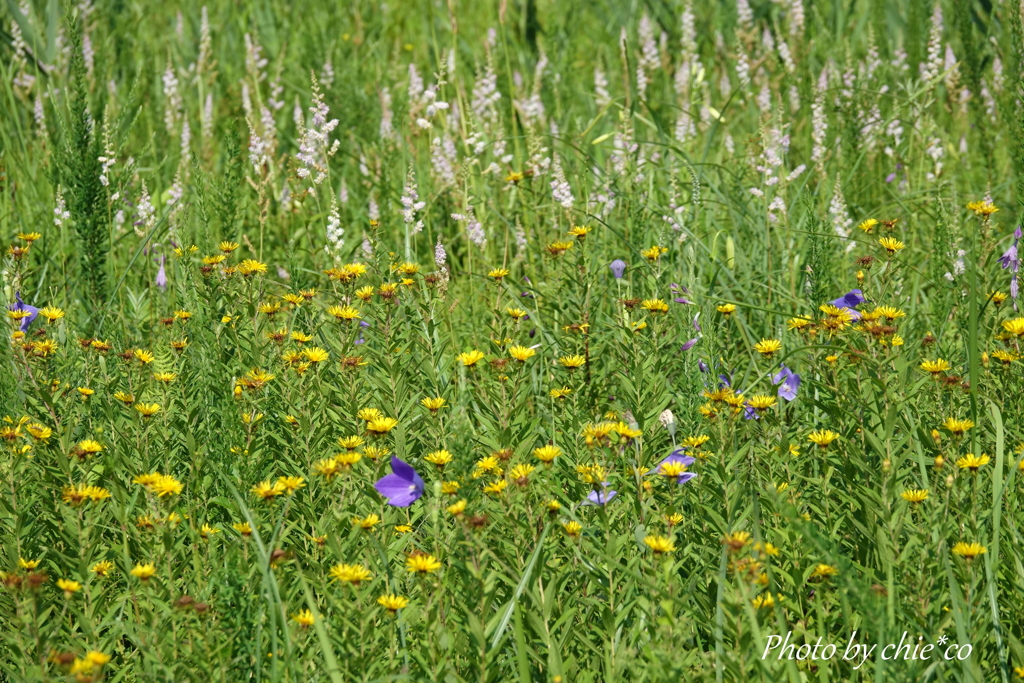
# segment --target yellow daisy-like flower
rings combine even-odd
[[[439,397],[429,397],[427,398],[421,399],[420,403],[433,414],[437,414],[437,412],[446,406],[446,399]]]
[[[736,306],[733,304],[721,304],[716,307],[716,310],[724,316],[727,317],[734,313],[736,310]]]
[[[955,435],[960,436],[975,426],[972,420],[966,419],[961,419],[950,417],[944,420],[942,426]]]
[[[858,226],[859,229],[866,233],[871,233],[873,228],[878,224],[878,220],[873,218],[869,218],[860,223]]]
[[[362,287],[358,289],[354,292],[355,296],[364,302],[369,302],[375,292],[375,287],[367,285]]]
[[[641,308],[647,310],[653,314],[663,314],[668,312],[669,308],[667,304],[662,299],[650,299],[642,301]]]
[[[346,564],[342,563],[334,566],[329,570],[329,575],[334,579],[343,583],[349,583],[358,586],[361,582],[370,580],[372,576],[371,572],[364,566],[360,564]]]
[[[78,387],[77,390],[83,400],[87,399],[92,395],[96,392],[90,388],[82,387]]]
[[[891,255],[905,248],[905,244],[895,238],[886,236],[879,239],[878,243]]]
[[[268,501],[284,493],[284,487],[277,483],[273,483],[269,480],[265,480],[252,487],[251,492],[257,497],[265,501]]]
[[[975,542],[970,543],[962,542],[957,542],[952,549],[953,554],[963,557],[968,562],[981,555],[987,552],[985,546]]]
[[[70,598],[82,588],[81,584],[77,581],[62,578],[57,580],[56,586],[64,592],[65,598]]]
[[[38,560],[27,560],[19,557],[18,564],[19,568],[28,571],[32,571],[38,568],[40,561]]]
[[[801,316],[792,318],[787,321],[787,326],[790,331],[801,331],[808,327],[813,325],[811,318],[804,316]]]
[[[232,528],[243,537],[248,537],[252,535],[253,531],[250,524],[247,522],[240,523],[236,523],[232,524]]]
[[[740,530],[727,534],[722,540],[722,544],[728,547],[731,552],[737,552],[747,545],[752,537],[749,532]]]
[[[415,552],[408,556],[406,563],[407,570],[411,573],[417,573],[421,574],[432,573],[441,568],[441,564],[435,556],[420,552]]]
[[[559,358],[559,363],[568,370],[574,370],[580,368],[586,363],[586,358],[582,355],[576,354]]]
[[[105,577],[114,569],[114,563],[108,560],[103,560],[94,564],[90,567],[90,571],[100,577]]]
[[[237,269],[239,273],[246,277],[250,277],[258,274],[261,275],[266,274],[267,270],[267,265],[256,260],[250,259],[246,259],[239,264]]]
[[[782,345],[780,340],[772,339],[763,339],[755,345],[753,349],[765,357],[771,357],[772,355],[780,350]]]
[[[183,484],[170,475],[161,475],[151,484],[150,489],[153,493],[159,497],[163,497],[180,494],[183,489]]]
[[[748,402],[751,407],[758,411],[764,411],[774,406],[777,402],[777,398],[774,396],[762,394],[758,394],[750,398]],[[742,396],[738,396],[738,397],[742,402]]]
[[[218,244],[218,249],[226,254],[229,254],[238,249],[240,245],[236,242],[227,241],[223,241]]]
[[[365,429],[371,434],[378,436],[381,436],[388,433],[398,425],[398,420],[390,417],[379,417],[368,422]]]
[[[516,345],[509,348],[509,355],[513,358],[521,363],[524,363],[536,354],[536,350],[532,348]]]
[[[287,477],[279,477],[275,483],[275,487],[280,487],[286,495],[292,495],[300,488],[305,487],[305,481],[303,477],[293,476]]]
[[[457,360],[461,362],[466,367],[475,367],[477,363],[483,359],[485,355],[482,351],[476,350],[461,353],[457,356]]]
[[[830,430],[817,430],[811,432],[808,436],[808,440],[816,444],[821,448],[826,448],[833,442],[839,438],[839,434]]]
[[[947,371],[951,368],[951,364],[947,361],[939,358],[933,361],[931,360],[923,360],[919,367],[922,371],[930,373],[932,376],[937,378],[942,373]]]
[[[821,563],[816,566],[811,575],[812,578],[826,579],[838,575],[839,571],[837,567],[827,564]]]
[[[657,261],[661,256],[668,252],[668,248],[657,245],[651,247],[640,252],[644,258],[651,262]]]
[[[44,318],[50,323],[52,323],[64,317],[66,312],[58,308],[50,306],[39,309],[38,314]]]
[[[499,495],[507,488],[508,482],[504,479],[500,479],[489,484],[485,485],[483,489],[484,493],[491,495]]]
[[[578,522],[574,521],[570,521],[563,524],[563,528],[567,534],[571,537],[575,538],[579,536],[582,530],[582,525]]]
[[[491,278],[496,281],[501,281],[504,277],[508,276],[510,271],[505,268],[496,268],[489,271],[487,275],[490,279]]]
[[[460,500],[446,508],[448,513],[454,516],[458,516],[462,514],[465,510],[467,506],[467,501],[464,499],[460,499]]]
[[[673,540],[667,537],[659,535],[649,535],[644,538],[644,542],[655,554],[672,553],[676,548]]]
[[[1002,322],[1002,327],[1009,333],[1019,337],[1024,335],[1024,317],[1020,317]]]
[[[153,374],[153,379],[159,382],[164,383],[170,383],[177,379],[177,374],[170,372],[158,372]]]
[[[155,403],[139,403],[134,405],[134,409],[139,412],[141,416],[146,418],[151,417],[161,411],[161,407]]]
[[[381,522],[381,520],[379,516],[375,514],[371,514],[364,518],[357,517],[353,518],[353,525],[358,526],[364,530],[372,530],[375,526]]]
[[[977,472],[979,468],[989,463],[991,458],[985,454],[979,456],[974,454],[967,454],[956,461],[957,466],[961,469],[969,469],[973,474]]]
[[[296,622],[301,628],[308,628],[315,623],[315,619],[311,611],[307,609],[299,612],[292,616],[292,620]]]
[[[357,418],[366,422],[370,422],[376,419],[383,418],[384,414],[378,408],[363,408],[357,412]]]
[[[507,308],[506,313],[514,320],[518,322],[524,318],[528,315],[527,311],[519,308]]]
[[[152,578],[156,573],[156,569],[154,563],[137,563],[129,573],[144,582]]]
[[[308,361],[312,363],[318,363],[327,361],[329,358],[329,352],[319,347],[312,347],[303,350],[302,355]]]
[[[393,613],[406,607],[409,603],[408,598],[392,594],[384,594],[379,597],[377,601],[381,606]]]
[[[534,450],[532,455],[545,464],[549,464],[562,453],[561,449],[559,447],[549,444]]]
[[[345,305],[347,306],[332,306],[327,309],[327,314],[339,321],[351,322],[361,317],[361,312],[357,309],[351,306]]]
[[[337,440],[339,447],[350,451],[358,448],[364,444],[364,440],[358,435],[339,437]]]
[[[554,388],[549,391],[549,396],[554,399],[563,399],[570,395],[572,391],[569,387],[562,387],[560,388]]]
[[[425,456],[424,460],[433,464],[440,469],[452,461],[453,457],[449,451],[443,449],[432,452]]]
[[[528,482],[529,475],[536,469],[532,465],[526,464],[518,464],[511,468],[509,472],[509,478],[519,486],[525,486]]]
[[[979,201],[973,201],[965,205],[967,209],[975,213],[976,216],[987,218],[999,210],[995,205],[988,201],[983,200]]]
[[[905,501],[916,504],[922,502],[928,498],[930,492],[926,489],[910,489],[903,491],[900,495]]]

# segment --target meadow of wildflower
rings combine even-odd
[[[182,2],[11,0],[0,9],[0,231],[3,242],[0,373],[0,681],[947,681],[1024,679],[1024,517],[1019,509],[1024,450],[1018,227],[1024,201],[1024,27],[1014,0],[655,1],[457,0]],[[901,639],[916,646],[886,657]]]

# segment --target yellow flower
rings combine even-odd
[[[519,308],[507,308],[505,312],[517,322],[526,317],[528,313],[524,310]]]
[[[76,593],[81,590],[81,584],[77,581],[61,578],[63,579],[58,579],[56,583],[57,587],[63,591],[66,598],[71,598]]]
[[[275,488],[280,487],[286,495],[293,495],[296,490],[305,486],[305,481],[303,477],[293,476],[287,477],[279,477],[275,484]]]
[[[1024,317],[1020,317],[1002,322],[1002,327],[1011,334],[1017,336],[1024,336]]]
[[[716,307],[716,310],[722,314],[727,317],[736,311],[736,306],[732,304],[721,304]]]
[[[166,372],[158,372],[153,374],[153,379],[159,382],[165,383],[169,383],[174,381],[177,377],[176,373]]]
[[[303,350],[302,354],[310,363],[317,363],[327,361],[329,358],[329,352],[319,347],[313,347]]]
[[[532,465],[526,464],[518,464],[511,468],[509,472],[509,478],[515,482],[518,486],[525,486],[528,482],[528,477],[535,469]]]
[[[920,369],[931,374],[935,377],[942,373],[948,371],[951,367],[951,363],[940,358],[933,361],[929,360],[924,360],[920,365]]]
[[[406,564],[407,570],[411,573],[432,573],[441,568],[441,563],[432,555],[419,552],[415,552],[408,556]]]
[[[722,540],[722,544],[728,547],[731,552],[736,552],[742,549],[750,540],[751,536],[749,532],[740,530],[727,534]]]
[[[800,316],[789,319],[787,322],[788,329],[791,331],[795,330],[799,331],[809,326],[812,326],[812,320],[808,317]]]
[[[364,530],[372,530],[375,526],[381,522],[381,520],[379,516],[375,514],[371,514],[364,518],[357,517],[353,518],[353,525],[359,527]]]
[[[667,537],[658,535],[649,535],[644,538],[644,542],[655,554],[672,553],[676,548],[673,541]]]
[[[505,268],[496,268],[488,271],[488,276],[496,281],[501,281],[504,277],[508,276],[510,271]]]
[[[216,527],[212,526],[208,524],[203,524],[200,530],[200,534],[203,539],[208,539],[215,534],[220,533],[220,529]]]
[[[578,354],[559,358],[559,362],[562,366],[571,371],[582,367],[586,362],[586,358],[581,355]]]
[[[64,311],[58,308],[50,306],[39,309],[38,314],[46,319],[50,324],[64,317],[65,315]]]
[[[379,597],[377,601],[379,605],[392,612],[405,608],[409,602],[407,598],[393,594],[384,594]]]
[[[26,560],[19,557],[18,566],[22,569],[29,571],[35,570],[39,566],[40,562],[39,560]]]
[[[559,257],[572,247],[573,243],[565,241],[556,241],[547,245],[546,249],[552,257]]]
[[[839,434],[830,430],[818,430],[810,432],[807,439],[822,448],[828,447],[831,443],[839,438]]]
[[[942,426],[955,435],[959,436],[963,434],[974,426],[974,423],[968,419],[959,419],[951,417],[943,421]]]
[[[83,400],[85,400],[95,393],[95,391],[89,388],[83,387],[78,387],[77,392],[79,393]]]
[[[976,216],[980,216],[987,219],[990,216],[999,210],[995,205],[988,201],[983,200],[979,201],[973,201],[965,205],[967,209],[975,213]]]
[[[452,461],[453,457],[449,451],[443,449],[432,452],[425,456],[424,460],[435,465],[440,469]]]
[[[485,485],[483,489],[484,493],[492,495],[499,495],[506,489],[508,482],[504,479],[500,479],[490,484]]]
[[[76,453],[81,457],[85,457],[89,455],[94,455],[103,451],[103,446],[94,440],[88,439],[79,442],[77,446]]]
[[[297,612],[292,618],[300,627],[307,628],[313,625],[316,620],[309,609]]]
[[[817,564],[811,575],[811,578],[818,578],[825,579],[839,574],[839,571],[837,567],[822,563],[821,564]]]
[[[268,501],[284,493],[284,488],[279,484],[272,484],[270,480],[265,480],[252,487],[251,492],[259,498]]]
[[[446,508],[448,513],[454,516],[461,515],[465,510],[468,502],[464,499],[460,499],[460,500]]]
[[[952,549],[953,554],[963,557],[965,560],[970,561],[976,557],[987,552],[985,546],[975,542],[970,543],[962,542],[957,542]]]
[[[238,249],[240,245],[236,242],[227,241],[223,241],[219,243],[218,248],[221,251],[228,254]]]
[[[361,317],[361,314],[359,310],[351,306],[345,305],[347,306],[332,306],[327,309],[327,313],[335,318],[339,321],[345,321],[350,322]],[[370,293],[372,296],[372,287]]]
[[[973,454],[969,454],[956,460],[956,465],[962,469],[967,469],[974,473],[976,473],[980,467],[984,466],[990,462],[990,457],[985,454],[978,456]]]
[[[659,259],[663,254],[667,253],[668,249],[659,245],[655,245],[647,249],[641,251],[641,255],[649,261],[653,262]]]
[[[379,436],[386,434],[398,425],[398,420],[390,417],[379,417],[368,422],[365,429],[371,434]]]
[[[559,447],[549,444],[534,450],[533,453],[534,457],[546,464],[550,464],[557,456],[561,455],[562,451]]]
[[[150,417],[160,412],[161,408],[158,404],[152,403],[139,403],[134,406],[135,410],[139,412],[144,417]]]
[[[536,350],[532,348],[516,345],[509,348],[509,355],[519,362],[524,363],[536,354]]]
[[[442,481],[442,493],[445,495],[455,495],[460,488],[460,483],[457,481]]]
[[[260,262],[252,259],[246,259],[241,262],[238,267],[238,272],[242,274],[243,276],[248,277],[258,274],[266,274],[267,270],[266,264]]]
[[[774,406],[777,402],[777,397],[763,394],[758,394],[750,398],[748,402],[751,407],[758,411],[764,411]]]
[[[549,396],[554,399],[561,399],[565,398],[570,394],[572,390],[567,387],[563,387],[559,388],[554,388],[549,391]]]
[[[563,528],[569,536],[574,538],[579,536],[582,529],[582,525],[578,522],[574,521],[570,521],[563,524]]]
[[[895,254],[896,252],[905,248],[905,244],[902,242],[891,237],[886,236],[879,239],[879,244],[891,255]]]
[[[147,581],[155,575],[156,571],[154,564],[150,563],[137,563],[134,568],[129,573],[144,582]]]
[[[366,422],[370,422],[376,419],[383,418],[384,414],[379,409],[373,408],[362,408],[357,414],[358,419],[360,419]]]
[[[471,351],[462,353],[457,356],[457,360],[461,362],[466,367],[474,367],[481,360],[485,357],[484,353],[478,350],[473,350]]]
[[[252,535],[253,531],[249,523],[247,522],[240,523],[236,523],[232,524],[232,528],[242,536],[247,537]]]
[[[753,349],[765,357],[769,357],[781,349],[781,341],[774,339],[763,339],[755,345]]]
[[[910,489],[903,491],[900,495],[905,501],[916,504],[922,502],[928,498],[930,492],[926,489]]]
[[[94,564],[90,567],[90,571],[100,577],[106,577],[109,572],[113,570],[114,566],[112,562],[107,560],[103,560]]]
[[[662,299],[650,299],[642,301],[641,308],[649,311],[653,314],[663,314],[668,312],[669,308],[667,304]]]
[[[362,582],[370,580],[373,576],[366,567],[360,564],[339,564],[332,567],[329,571],[330,576],[336,580],[345,583],[350,583],[357,586]]]
[[[446,403],[446,399],[439,397],[429,397],[423,399],[420,401],[421,405],[429,410],[432,414],[436,414],[441,409],[445,407]]]
[[[874,226],[878,224],[878,220],[873,218],[868,218],[858,225],[858,228],[866,233],[871,233]]]
[[[180,494],[183,489],[183,484],[170,475],[160,475],[157,480],[150,485],[150,490],[159,497],[163,497]]]

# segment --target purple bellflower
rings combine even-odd
[[[844,309],[848,310],[854,320],[858,320],[861,316],[860,312],[855,309],[855,307],[866,302],[865,298],[861,289],[855,289],[842,296],[828,303],[830,303],[840,309]]]
[[[601,490],[595,490],[590,493],[586,500],[582,501],[581,505],[597,505],[604,506],[609,502],[617,495],[617,491],[613,490],[609,491],[606,489],[610,486],[609,482],[601,482]]]
[[[772,379],[773,384],[778,385],[778,396],[788,401],[793,401],[796,397],[801,381],[800,375],[783,365],[781,369]]]
[[[1014,239],[1012,244],[1002,256],[998,259],[1002,269],[1009,269],[1012,274],[1010,289],[1011,296],[1014,300],[1014,308],[1016,311],[1016,300],[1019,294],[1018,273],[1020,265],[1020,259],[1018,253],[1018,249],[1019,241],[1022,236],[1022,230],[1019,225],[1014,233]]]
[[[388,498],[388,505],[400,507],[407,507],[417,500],[422,496],[425,485],[423,480],[410,465],[393,455],[391,459],[392,474],[386,475],[375,483],[376,490],[383,496]]]
[[[699,340],[700,338],[699,336],[689,340],[682,345],[681,351],[685,352],[693,348]]]
[[[166,273],[165,264],[166,256],[162,254],[159,258],[160,265],[155,280],[155,285],[162,290],[166,290],[168,282]]]
[[[20,291],[16,293],[16,303],[9,305],[10,311],[27,311],[29,315],[21,319],[20,328],[21,333],[27,332],[28,328],[38,315],[39,309],[33,306],[27,304],[21,299]]]
[[[620,259],[616,259],[608,266],[612,272],[613,276],[617,279],[621,279],[623,276],[627,266],[625,262]]]

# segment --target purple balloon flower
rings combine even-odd
[[[700,339],[700,336],[695,338],[691,339],[686,342],[682,345],[681,350],[683,352],[687,351],[693,348]]]
[[[860,319],[861,313],[854,308],[857,306],[866,302],[865,298],[861,289],[855,289],[842,296],[828,303],[830,303],[840,309],[845,309],[849,311],[854,320]]]
[[[616,259],[608,266],[612,272],[613,276],[617,279],[621,279],[623,276],[627,266],[625,262],[620,259]]]
[[[778,385],[778,396],[788,401],[793,401],[796,397],[801,381],[800,375],[783,365],[781,369],[772,379],[773,384]]]
[[[690,305],[693,303],[684,297],[677,297],[672,300],[676,303],[686,305]]]
[[[617,495],[617,491],[613,490],[609,491],[605,489],[610,486],[609,482],[601,482],[601,489],[592,491],[588,496],[586,500],[582,501],[581,505],[599,505],[604,506],[609,502]]]
[[[393,473],[385,476],[376,482],[375,487],[380,494],[388,499],[388,505],[400,507],[407,507],[417,500],[422,496],[425,485],[423,480],[410,465],[395,456],[391,456],[391,464]]]
[[[165,263],[166,257],[162,254],[159,258],[160,264],[155,280],[156,286],[165,291],[168,283],[165,267]]]
[[[701,373],[708,373],[710,369],[707,365],[702,359],[698,359],[698,367]]]
[[[20,328],[21,333],[27,332],[28,328],[38,315],[39,309],[33,306],[27,304],[21,299],[20,291],[16,293],[16,303],[10,305],[9,308],[12,311],[27,311],[29,315],[21,319]]]

